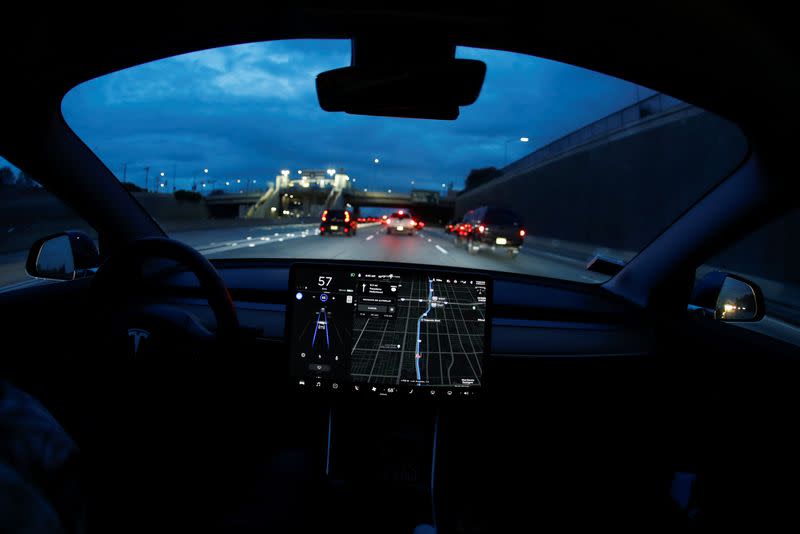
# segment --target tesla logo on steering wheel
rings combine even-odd
[[[133,338],[134,343],[133,348],[133,354],[137,355],[139,350],[140,342],[149,338],[150,333],[145,330],[136,328],[128,329],[128,336]]]

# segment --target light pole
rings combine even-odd
[[[207,180],[207,176],[209,171],[208,168],[204,168],[203,171],[203,183],[202,187],[206,187],[205,184]],[[194,179],[194,181],[192,189],[192,191],[196,191],[197,187],[197,179],[195,174]]]
[[[507,140],[504,143],[505,152],[504,163],[504,168],[507,164],[508,156],[508,147],[509,143],[513,142],[517,142],[525,143],[529,142],[529,138],[527,137],[521,137],[519,138],[515,138]]]

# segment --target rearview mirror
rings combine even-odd
[[[695,285],[690,303],[690,310],[697,311],[703,315],[717,320],[729,322],[751,322],[760,320],[764,316],[765,310],[763,294],[758,286],[754,283],[738,276],[726,273],[714,271],[707,274],[698,280]]]
[[[31,247],[26,264],[26,270],[29,275],[40,278],[59,280],[71,280],[87,276],[92,273],[92,269],[98,267],[100,262],[99,252],[92,238],[82,231],[67,231],[39,239]]]
[[[320,73],[315,80],[320,107],[325,111],[364,115],[452,120],[459,116],[459,107],[470,105],[478,98],[486,74],[486,65],[481,60],[455,59],[455,45],[435,39],[419,37],[410,42],[407,38],[385,36],[381,37],[364,37],[353,39],[351,66]]]
[[[317,92],[320,105],[325,111],[364,115],[453,120],[459,116],[459,107],[475,103],[483,83],[486,67],[483,61],[456,59],[439,65],[427,65],[373,68],[347,67],[324,72],[318,75],[316,81]]]

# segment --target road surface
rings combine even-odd
[[[296,225],[283,227],[269,226],[181,233],[171,236],[196,248],[210,258],[277,258],[388,261],[439,266],[472,268],[528,274],[598,283],[607,280],[606,276],[586,271],[585,262],[543,251],[525,250],[516,258],[512,258],[504,251],[481,251],[476,254],[469,254],[464,247],[455,245],[453,237],[438,228],[426,228],[413,235],[387,235],[382,224],[361,224],[355,237],[318,235],[316,224]]]

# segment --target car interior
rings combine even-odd
[[[31,276],[61,280],[0,293],[3,341],[0,379],[36,399],[77,446],[75,461],[34,465],[20,475],[51,503],[63,532],[219,531],[226,532],[479,532],[564,531],[579,527],[704,532],[739,527],[787,531],[797,529],[800,497],[800,435],[793,426],[800,401],[800,346],[737,322],[735,305],[753,312],[738,320],[756,323],[772,313],[757,283],[735,272],[698,276],[697,269],[717,253],[798,206],[793,147],[798,111],[793,106],[800,84],[789,18],[765,6],[682,4],[668,5],[511,8],[391,8],[201,7],[127,10],[119,17],[72,5],[14,14],[0,38],[0,63],[7,74],[0,90],[0,155],[34,177],[97,231],[98,245],[71,227],[33,243],[26,267]],[[746,159],[625,264],[598,260],[594,268],[610,277],[598,284],[437,264],[279,258],[213,259],[170,237],[63,119],[60,102],[72,87],[107,73],[183,53],[242,43],[311,37],[353,39],[365,61],[317,77],[319,104],[325,112],[402,117],[409,121],[452,120],[476,99],[485,73],[479,62],[446,56],[458,44],[541,56],[641,83],[710,110],[740,127],[750,144]],[[428,359],[417,341],[409,377],[397,389],[349,380],[341,369],[335,339],[360,344],[353,330],[367,318],[392,317],[402,304],[392,285],[395,279],[420,295],[418,326],[438,313],[433,297],[472,305],[456,338],[475,340],[473,375],[454,388],[431,388],[421,377]],[[16,466],[12,449],[25,438],[0,429],[0,464]],[[1,486],[0,516],[20,505]],[[736,304],[720,304],[726,291],[745,293]],[[48,267],[48,249],[69,258]],[[341,312],[356,295],[355,319]]]

